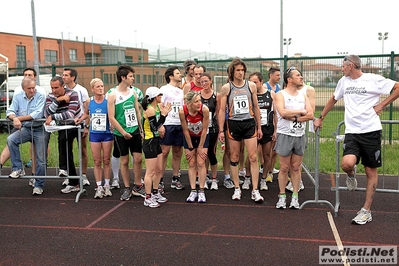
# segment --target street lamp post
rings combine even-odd
[[[378,34],[378,37],[379,35],[378,40],[381,40],[382,42],[382,54],[384,54],[384,41],[388,39],[388,32],[384,32],[384,33],[383,35],[380,31]]]
[[[286,54],[288,58],[288,47],[291,43],[291,40],[293,39],[289,38],[284,38],[283,41],[283,45],[284,45],[288,46],[286,48]]]

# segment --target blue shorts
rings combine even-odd
[[[104,142],[113,141],[114,137],[113,133],[90,133],[89,136],[89,141],[92,142]]]
[[[181,125],[164,125],[165,129],[165,133],[164,138],[161,138],[161,145],[176,146],[183,146],[183,142],[184,136],[183,131]]]

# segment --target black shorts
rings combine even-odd
[[[343,156],[351,154],[357,156],[357,165],[361,160],[363,165],[368,167],[373,168],[381,167],[382,163],[381,154],[381,140],[382,130],[360,134],[345,134],[345,138],[343,146]]]
[[[200,141],[201,137],[193,136],[189,136],[191,137],[191,141],[194,149],[198,148]],[[208,148],[209,146],[209,135],[208,133],[204,142],[203,148]],[[184,148],[187,149],[188,149],[188,145],[186,140],[184,137]]]
[[[240,121],[232,120],[228,120],[227,123],[228,127],[227,132],[227,134],[229,138],[237,141],[241,141],[244,139],[249,139],[255,137],[256,137],[257,133],[256,128],[256,123],[255,119],[249,119],[247,120]]]
[[[160,153],[161,155],[162,151],[160,144],[160,139],[157,137],[149,139],[143,141],[143,149],[144,155],[146,159],[157,158]]]
[[[114,135],[114,149],[118,149],[120,156],[125,156],[129,154],[129,149],[131,154],[132,153],[142,153],[142,144],[141,135],[139,134],[133,134],[131,139],[127,140],[123,137],[116,135]]]
[[[263,133],[262,139],[258,140],[258,144],[261,145],[267,144],[268,142],[272,141],[272,137],[274,132],[274,125],[263,125],[265,126],[261,126],[262,133]]]

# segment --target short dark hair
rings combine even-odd
[[[288,85],[288,78],[291,78],[292,76],[293,69],[294,70],[296,70],[302,75],[301,71],[297,68],[294,66],[289,67],[287,70],[284,71],[284,77],[283,75],[284,83]]]
[[[169,66],[171,67],[167,68],[164,74],[164,76],[167,84],[168,83],[169,85],[170,80],[170,76],[173,76],[174,75],[174,71],[177,69],[179,69],[178,66]]]
[[[37,73],[35,69],[33,68],[27,67],[29,68],[25,68],[23,71],[23,73],[24,75],[26,71],[33,71],[34,77],[38,76],[37,75]]]
[[[193,68],[195,69],[196,68],[202,68],[205,73],[206,71],[206,67],[203,65],[197,65]]]
[[[270,69],[269,67],[268,75],[270,78],[270,75],[274,74],[276,72],[280,72],[280,68],[275,67],[271,67]]]
[[[51,78],[50,82],[54,82],[59,81],[60,86],[64,86],[64,82],[61,76],[55,75],[57,76],[52,77],[52,80]]]
[[[119,83],[123,82],[122,81],[122,77],[128,77],[126,76],[130,73],[135,73],[135,72],[134,68],[128,65],[120,65],[117,69],[116,74],[118,82]]]
[[[74,81],[75,83],[77,82],[78,74],[77,70],[73,68],[64,68],[64,71],[68,71],[70,72],[70,76],[73,77],[75,77]]]
[[[250,78],[253,76],[257,76],[260,82],[261,82],[265,79],[263,79],[263,75],[259,72],[254,72],[250,74],[249,77]]]

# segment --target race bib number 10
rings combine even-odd
[[[243,95],[239,96],[235,96],[234,99],[234,114],[238,115],[241,114],[245,114],[249,113],[249,103],[247,95]]]

